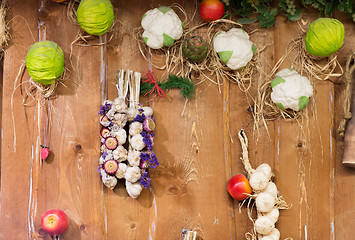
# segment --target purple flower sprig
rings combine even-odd
[[[111,109],[112,105],[108,103],[104,103],[106,104],[100,106],[100,112],[99,110],[98,115],[105,115],[107,111],[109,111]]]
[[[143,170],[140,181],[141,185],[145,186],[144,187],[144,188],[148,188],[151,182],[151,178],[149,177],[148,172],[147,172],[144,170]]]
[[[145,163],[149,163],[149,167],[151,168],[155,168],[160,165],[159,164],[158,160],[155,154],[151,149],[149,154],[149,152],[144,152],[140,154],[140,156],[141,160],[147,162]]]
[[[136,115],[136,116],[133,120],[133,122],[139,122],[143,123],[146,117],[144,113],[140,114]]]
[[[141,133],[142,138],[143,136],[143,141],[145,144],[148,150],[152,150],[153,143],[152,141],[152,137],[154,137],[154,134],[148,134],[147,132],[143,131]]]

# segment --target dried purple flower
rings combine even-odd
[[[98,173],[99,171],[100,177],[102,177],[101,170],[102,166],[100,164],[97,169]]]
[[[144,121],[146,117],[145,116],[143,112],[142,114],[138,114],[133,120],[133,122],[139,122],[143,123],[143,121]]]
[[[102,158],[105,159],[108,154],[106,151],[102,154]]]
[[[143,170],[142,175],[140,181],[141,185],[145,186],[144,187],[144,188],[148,188],[151,182],[151,180],[148,174],[148,172],[144,171]]]

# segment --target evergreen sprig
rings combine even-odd
[[[158,84],[165,92],[165,90],[174,89],[180,89],[180,93],[182,97],[191,99],[194,94],[195,90],[195,86],[192,80],[188,78],[183,77],[179,77],[175,75],[169,75],[166,81],[162,82],[158,82]],[[150,92],[154,87],[154,85],[150,83],[146,82],[142,82],[141,85],[140,89],[140,93],[144,95]]]
[[[259,22],[259,27],[272,27],[275,22],[275,18],[278,14],[282,14],[292,21],[296,21],[301,18],[304,8],[313,8],[319,11],[320,16],[331,17],[336,9],[347,14],[355,23],[355,5],[354,0],[279,0],[277,6],[273,0],[228,0],[228,4],[225,3],[227,9],[231,9],[232,14],[239,16],[238,22],[241,24],[246,24],[255,22]]]

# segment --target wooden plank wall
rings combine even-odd
[[[56,98],[52,100],[53,107],[49,141],[52,152],[50,158],[41,165],[38,157],[43,131],[37,120],[43,118],[44,108],[22,107],[23,95],[19,89],[13,93],[16,76],[29,47],[38,40],[37,16],[38,0],[23,1],[15,0],[10,3],[12,20],[10,24],[12,40],[6,51],[4,61],[2,108],[0,239],[50,239],[40,228],[41,213],[53,208],[63,209],[70,217],[70,226],[62,239],[181,239],[181,230],[185,228],[198,231],[198,239],[243,239],[245,233],[251,230],[252,225],[247,216],[245,206],[239,214],[239,203],[232,200],[226,190],[226,183],[232,175],[245,172],[240,160],[241,150],[237,134],[243,127],[249,137],[249,152],[253,167],[266,162],[274,169],[275,181],[281,193],[293,208],[281,211],[277,226],[280,230],[282,239],[289,237],[296,239],[351,239],[355,232],[355,209],[353,205],[355,195],[354,170],[345,168],[341,164],[343,141],[336,136],[336,128],[341,116],[341,104],[344,86],[337,78],[335,83],[314,81],[315,93],[303,117],[297,122],[279,118],[268,123],[268,132],[262,127],[259,137],[253,133],[253,118],[247,110],[250,105],[246,97],[235,84],[226,82],[220,94],[217,86],[207,81],[198,85],[194,99],[187,102],[183,117],[180,117],[186,103],[177,90],[169,91],[165,98],[151,102],[144,96],[142,101],[145,105],[149,104],[154,110],[157,121],[155,148],[161,166],[151,172],[153,188],[144,191],[137,200],[129,198],[122,182],[112,192],[103,186],[96,170],[99,156],[99,126],[97,112],[101,101],[100,80],[101,46],[73,47],[72,66],[69,58],[72,43],[79,27],[68,22],[65,5],[45,0],[45,8],[49,14],[46,20],[46,39],[57,42],[65,53],[66,65],[71,74],[65,85],[58,86]],[[152,1],[133,0],[114,2],[116,18],[119,25],[117,35],[107,46],[106,64],[108,80],[108,98],[113,99],[117,94],[114,86],[117,69],[131,69],[145,73],[148,69],[148,64],[141,56],[133,36],[133,30],[140,25],[141,16],[149,9],[163,5],[172,5],[172,0]],[[291,23],[279,16],[274,28],[259,30],[250,37],[257,47],[268,46],[262,53],[262,67],[268,72],[283,54],[289,42],[300,34],[297,23]],[[354,23],[349,19],[344,21],[346,32],[344,47],[339,51],[339,61],[344,67],[346,55],[354,49]],[[195,5],[193,1],[180,1],[190,17],[193,13]],[[305,27],[318,16],[311,13],[304,16],[302,23]],[[13,110],[16,134],[16,153],[13,148],[14,142]],[[167,73],[153,69],[158,78]],[[287,59],[281,67],[289,67],[291,62]],[[198,14],[193,23],[201,23]],[[251,92],[255,94],[256,78]],[[204,34],[207,29],[201,29],[197,33]],[[23,80],[30,78],[26,72]],[[153,60],[159,60],[158,56],[153,56]],[[10,103],[13,95],[13,109]]]

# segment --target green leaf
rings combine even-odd
[[[257,21],[257,19],[253,18],[240,18],[236,21],[240,24],[248,24],[253,23]]]
[[[219,57],[221,60],[223,62],[227,64],[233,53],[233,51],[220,51],[222,52],[218,52]]]
[[[164,14],[165,14],[169,11],[173,9],[170,8],[165,6],[162,6],[157,9]]]
[[[278,6],[279,4],[279,7],[283,9],[285,12],[287,10],[287,6],[285,1],[284,0],[280,0]]]
[[[142,20],[146,17],[146,13],[143,14],[145,15],[143,15],[141,20]]]
[[[282,83],[286,82],[286,80],[280,77],[276,77],[276,78],[272,80],[271,85],[272,89],[273,88],[279,84]]]
[[[282,103],[275,103],[278,108],[284,110],[285,110],[285,108]]]
[[[182,28],[184,28],[184,22],[182,20],[181,23]]]
[[[143,37],[143,41],[147,46],[148,37]]]
[[[168,35],[164,33],[163,34],[163,46],[165,46],[169,47],[173,45],[175,40],[171,37]]]
[[[277,9],[275,8],[270,8],[272,9],[268,9],[260,15],[258,17],[260,27],[272,27],[274,25],[275,17],[277,13]]]
[[[252,48],[253,56],[255,54],[256,50],[256,46],[253,44],[252,43]]]
[[[331,2],[329,2],[325,4],[324,12],[327,17],[331,16],[331,14],[333,10],[333,3]]]
[[[300,19],[302,15],[302,11],[301,9],[297,9],[295,13],[294,14],[294,15],[287,14],[289,15],[287,15],[289,20],[294,21],[296,21]]]
[[[305,96],[303,96],[299,98],[299,105],[298,103],[299,107],[299,111],[303,109],[307,106],[309,102],[309,98]]]

